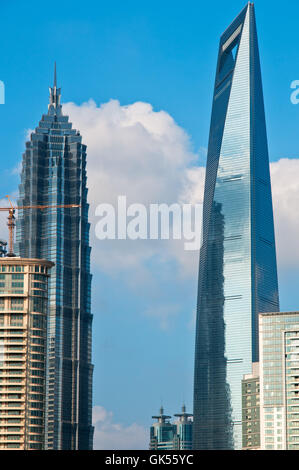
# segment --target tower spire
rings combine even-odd
[[[56,70],[56,60],[54,63],[54,88],[58,87],[57,86]]]
[[[48,109],[48,114],[51,115],[61,115],[62,113],[61,109],[62,109],[60,102],[61,96],[61,88],[57,88],[57,81],[56,64],[56,60],[54,63],[54,79],[53,88],[49,88],[50,95]]]

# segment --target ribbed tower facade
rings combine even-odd
[[[261,75],[254,7],[250,2],[222,35],[220,41],[213,102],[207,162],[203,215],[203,231],[200,257],[195,355],[193,449],[238,449],[242,447],[242,377],[252,372],[252,363],[258,362],[258,312],[279,311],[279,303],[275,243],[269,162]]]
[[[90,256],[87,192],[86,163],[86,146],[82,144],[82,138],[77,130],[73,129],[68,117],[63,115],[60,102],[61,90],[57,87],[55,66],[54,85],[50,90],[50,101],[47,114],[43,115],[38,127],[32,133],[23,155],[23,159],[18,206],[39,205],[81,205],[76,208],[50,208],[42,210],[20,210],[17,222],[17,253],[23,257],[48,259],[54,263],[49,288],[49,312],[48,319],[46,397],[46,449],[66,450],[71,449],[91,449],[93,437],[92,418],[92,381],[93,367],[91,363],[91,336],[92,332]]]

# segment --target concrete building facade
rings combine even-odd
[[[45,443],[45,406],[46,362],[47,317],[48,309],[48,280],[53,263],[45,260],[12,257],[8,258],[0,258],[0,450],[43,450]]]
[[[245,375],[242,384],[242,436],[243,450],[256,450],[260,449],[260,386],[259,367],[259,363],[253,363],[252,374]]]
[[[299,450],[299,312],[276,313],[260,314],[259,320],[260,334],[260,384],[261,406],[261,450]]]

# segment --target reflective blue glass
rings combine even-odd
[[[17,252],[23,257],[47,259],[55,263],[49,282],[48,348],[47,366],[46,449],[92,449],[93,429],[91,424],[92,398],[91,332],[92,318],[90,310],[90,299],[91,283],[89,233],[86,166],[86,147],[79,132],[73,128],[67,117],[63,115],[60,103],[60,90],[56,85],[56,76],[53,88],[50,88],[50,101],[48,113],[43,115],[39,125],[31,135],[24,154],[18,202],[19,206],[37,205],[65,205],[76,204],[82,207],[35,210],[20,210],[17,222]]]
[[[244,375],[251,373],[252,362],[258,362],[258,312],[279,311],[276,257],[269,162],[259,56],[253,3],[249,3],[224,33],[220,41],[214,93],[207,162],[203,217],[203,235],[200,256],[195,356],[193,448],[198,449],[238,449],[242,447],[242,401],[241,382]]]

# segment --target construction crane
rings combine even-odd
[[[15,214],[16,210],[38,209],[43,210],[50,208],[50,209],[67,208],[78,208],[82,205],[73,204],[63,205],[39,205],[17,206],[13,206],[9,196],[6,196],[10,204],[10,207],[0,207],[0,211],[7,211],[9,212],[7,225],[9,230],[9,242],[8,246],[9,248],[7,256],[10,257],[14,257],[14,240],[15,218]]]

